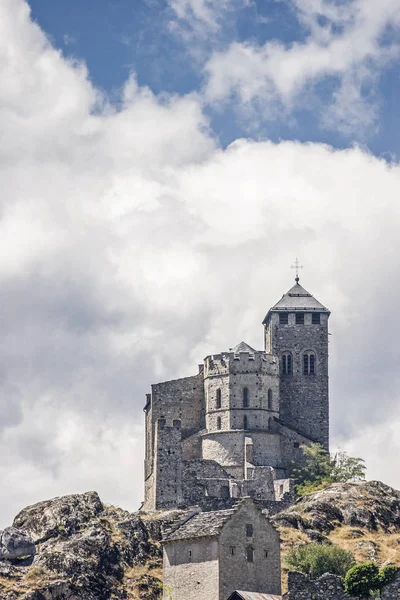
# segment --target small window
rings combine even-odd
[[[303,374],[306,375],[315,375],[316,373],[316,360],[314,352],[310,351],[304,353],[303,358]]]
[[[192,550],[188,550],[188,561],[191,562],[192,560]]]
[[[303,359],[303,373],[306,375],[310,374],[309,373],[309,356],[308,354],[304,354]]]
[[[250,546],[246,548],[246,554],[247,562],[253,563],[254,559],[254,551],[253,547]]]
[[[217,429],[220,430],[221,430],[221,417],[217,417]]]
[[[244,415],[243,420],[243,429],[247,430],[248,428],[248,420],[247,415]]]
[[[232,546],[230,548],[230,555],[233,556],[235,555],[235,548],[236,547]]]
[[[282,325],[287,325],[288,323],[288,313],[280,313],[279,316],[279,324]]]
[[[312,316],[312,324],[320,324],[320,313],[313,313]]]
[[[272,391],[270,388],[268,391],[268,410],[272,410]]]
[[[216,394],[216,407],[217,409],[221,408],[221,389],[217,389]]]
[[[243,390],[243,407],[247,408],[249,405],[249,392],[247,387],[246,386]]]
[[[282,374],[285,375],[292,375],[292,355],[288,352],[287,352],[282,355]]]
[[[253,535],[253,525],[251,524],[246,524],[246,537],[252,537]]]
[[[267,560],[268,557],[268,552],[269,551],[265,550],[264,555]]]
[[[299,325],[304,325],[304,313],[296,313],[296,324]]]

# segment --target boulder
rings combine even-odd
[[[12,560],[34,556],[36,550],[34,542],[27,533],[14,527],[9,527],[0,532],[0,560]]]
[[[374,531],[379,529],[388,532],[394,529],[400,528],[400,492],[380,482],[374,481],[369,482],[364,481],[355,483],[334,483],[324,489],[305,495],[292,507],[275,515],[272,519],[278,526],[290,527],[304,531],[310,529],[324,534],[328,534],[340,525],[344,525]]]

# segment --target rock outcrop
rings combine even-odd
[[[287,510],[279,513],[272,518],[277,525],[294,528],[303,531],[309,530],[327,535],[337,527],[343,525],[375,531],[379,529],[386,532],[400,528],[400,492],[378,481],[370,482],[348,483],[340,483],[332,484],[326,488],[303,497]]]
[[[155,600],[162,597],[160,540],[163,532],[181,515],[180,511],[168,511],[157,517],[142,517],[114,507],[104,506],[96,492],[89,492],[84,494],[71,495],[36,504],[21,511],[14,520],[13,527],[3,531],[3,538],[7,531],[5,550],[0,559],[0,599],[5,600],[80,600],[139,599]],[[33,561],[9,562],[11,558],[16,559],[36,554]]]
[[[25,532],[14,527],[9,527],[0,532],[0,560],[5,560],[9,561],[19,559],[34,557],[36,550],[35,545],[31,537]]]

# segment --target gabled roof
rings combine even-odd
[[[256,353],[257,351],[253,348],[243,341],[242,341],[234,347],[230,349],[230,351],[236,354],[245,352],[252,353]]]
[[[297,282],[286,294],[285,293],[282,297],[268,312],[263,322],[264,324],[270,312],[285,311],[291,311],[289,310],[298,311],[302,310],[305,311],[316,311],[330,313],[328,309],[317,300]]]
[[[222,527],[236,511],[239,505],[237,505],[232,509],[197,513],[177,528],[164,536],[163,542],[206,537],[213,537],[218,536]]]
[[[281,600],[282,596],[278,595],[274,595],[255,592],[240,591],[236,591],[227,599],[230,600],[238,598],[242,600]]]

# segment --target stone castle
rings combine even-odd
[[[265,345],[263,350],[255,350],[243,341],[233,348],[206,357],[196,375],[152,385],[152,392],[146,396],[145,415],[145,496],[143,510],[148,511],[176,507],[200,506],[204,509],[227,508],[240,498],[249,497],[262,503],[281,501],[291,490],[288,468],[290,464],[302,462],[302,445],[316,441],[329,450],[328,343],[328,328],[329,310],[301,286],[297,275],[295,284],[267,313],[263,321]]]

